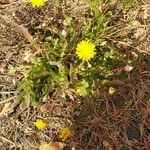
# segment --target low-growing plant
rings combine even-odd
[[[21,99],[27,106],[34,105],[39,102],[42,102],[43,98],[49,94],[55,93],[58,90],[60,94],[65,92],[68,88],[69,89],[79,95],[83,96],[94,93],[97,85],[103,83],[104,80],[108,79],[108,80],[115,76],[118,76],[122,72],[116,72],[112,71],[118,68],[123,67],[127,65],[129,58],[120,51],[109,39],[114,38],[111,35],[119,21],[115,21],[113,13],[111,9],[109,11],[108,4],[105,10],[103,7],[107,4],[105,1],[92,0],[88,0],[89,7],[87,11],[87,16],[86,21],[79,34],[75,32],[75,28],[77,25],[74,19],[68,16],[65,16],[64,25],[64,30],[60,31],[52,26],[51,29],[55,33],[56,37],[50,36],[46,36],[42,48],[41,56],[35,56],[31,57],[31,64],[26,75],[23,78],[18,87],[18,90],[21,91]],[[122,3],[123,6],[127,4]]]

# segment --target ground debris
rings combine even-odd
[[[50,142],[49,144],[45,143],[41,143],[40,148],[39,146],[39,150],[63,150],[65,144],[60,142]]]
[[[19,105],[19,101],[15,101],[13,102],[9,102],[5,103],[4,107],[3,108],[0,113],[0,118],[5,117],[7,117],[15,111],[16,107],[20,106]]]

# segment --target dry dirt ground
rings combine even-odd
[[[132,11],[128,14],[138,19],[141,24],[136,30],[135,37],[133,37],[133,45],[139,53],[138,65],[135,72],[128,74],[128,77],[123,80],[112,80],[110,84],[117,86],[117,91],[113,96],[109,95],[107,86],[99,86],[98,89],[97,95],[83,99],[81,104],[78,108],[78,97],[70,98],[70,100],[64,101],[61,96],[53,95],[45,105],[46,109],[45,111],[41,111],[41,106],[34,108],[32,107],[25,109],[21,106],[17,99],[16,86],[22,77],[22,74],[11,75],[7,73],[13,67],[28,63],[26,54],[34,53],[34,49],[32,46],[32,42],[33,38],[38,39],[38,43],[40,44],[45,34],[44,30],[34,29],[35,26],[39,26],[48,21],[46,18],[54,17],[53,23],[60,28],[63,19],[62,14],[69,13],[70,16],[80,18],[86,10],[86,5],[80,5],[75,1],[71,1],[66,4],[63,4],[61,10],[54,1],[50,1],[42,10],[36,9],[33,10],[31,6],[24,1],[0,0],[0,110],[3,110],[4,106],[7,106],[7,110],[0,114],[0,150],[25,150],[38,149],[40,142],[60,141],[57,134],[60,128],[73,125],[72,135],[66,142],[68,150],[75,146],[77,150],[150,150],[150,66],[150,54],[149,56],[150,46],[149,36],[150,30],[150,19],[148,15],[143,19],[144,12],[150,15],[150,5],[148,1],[143,4],[137,11],[138,13],[131,14],[135,11]],[[34,123],[37,118],[41,118],[45,120],[48,125],[44,131],[39,131],[35,128]]]

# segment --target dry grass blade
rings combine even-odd
[[[2,101],[0,101],[0,104],[2,104],[10,101],[14,99],[16,96],[12,96],[14,97],[11,97]]]

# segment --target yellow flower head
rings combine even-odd
[[[69,128],[62,128],[59,133],[59,138],[63,140],[61,141],[65,141],[71,134],[71,132]]]
[[[88,41],[83,40],[82,42],[81,40],[81,42],[77,44],[76,53],[80,59],[85,60],[83,61],[88,61],[92,58],[93,58],[96,53],[95,50],[95,45],[91,43]]]
[[[46,125],[47,124],[42,121],[44,120],[39,119],[38,118],[34,124],[38,129],[42,129],[45,128]]]
[[[46,0],[29,0],[29,1],[32,5],[34,7],[40,7],[44,5],[45,1]]]

